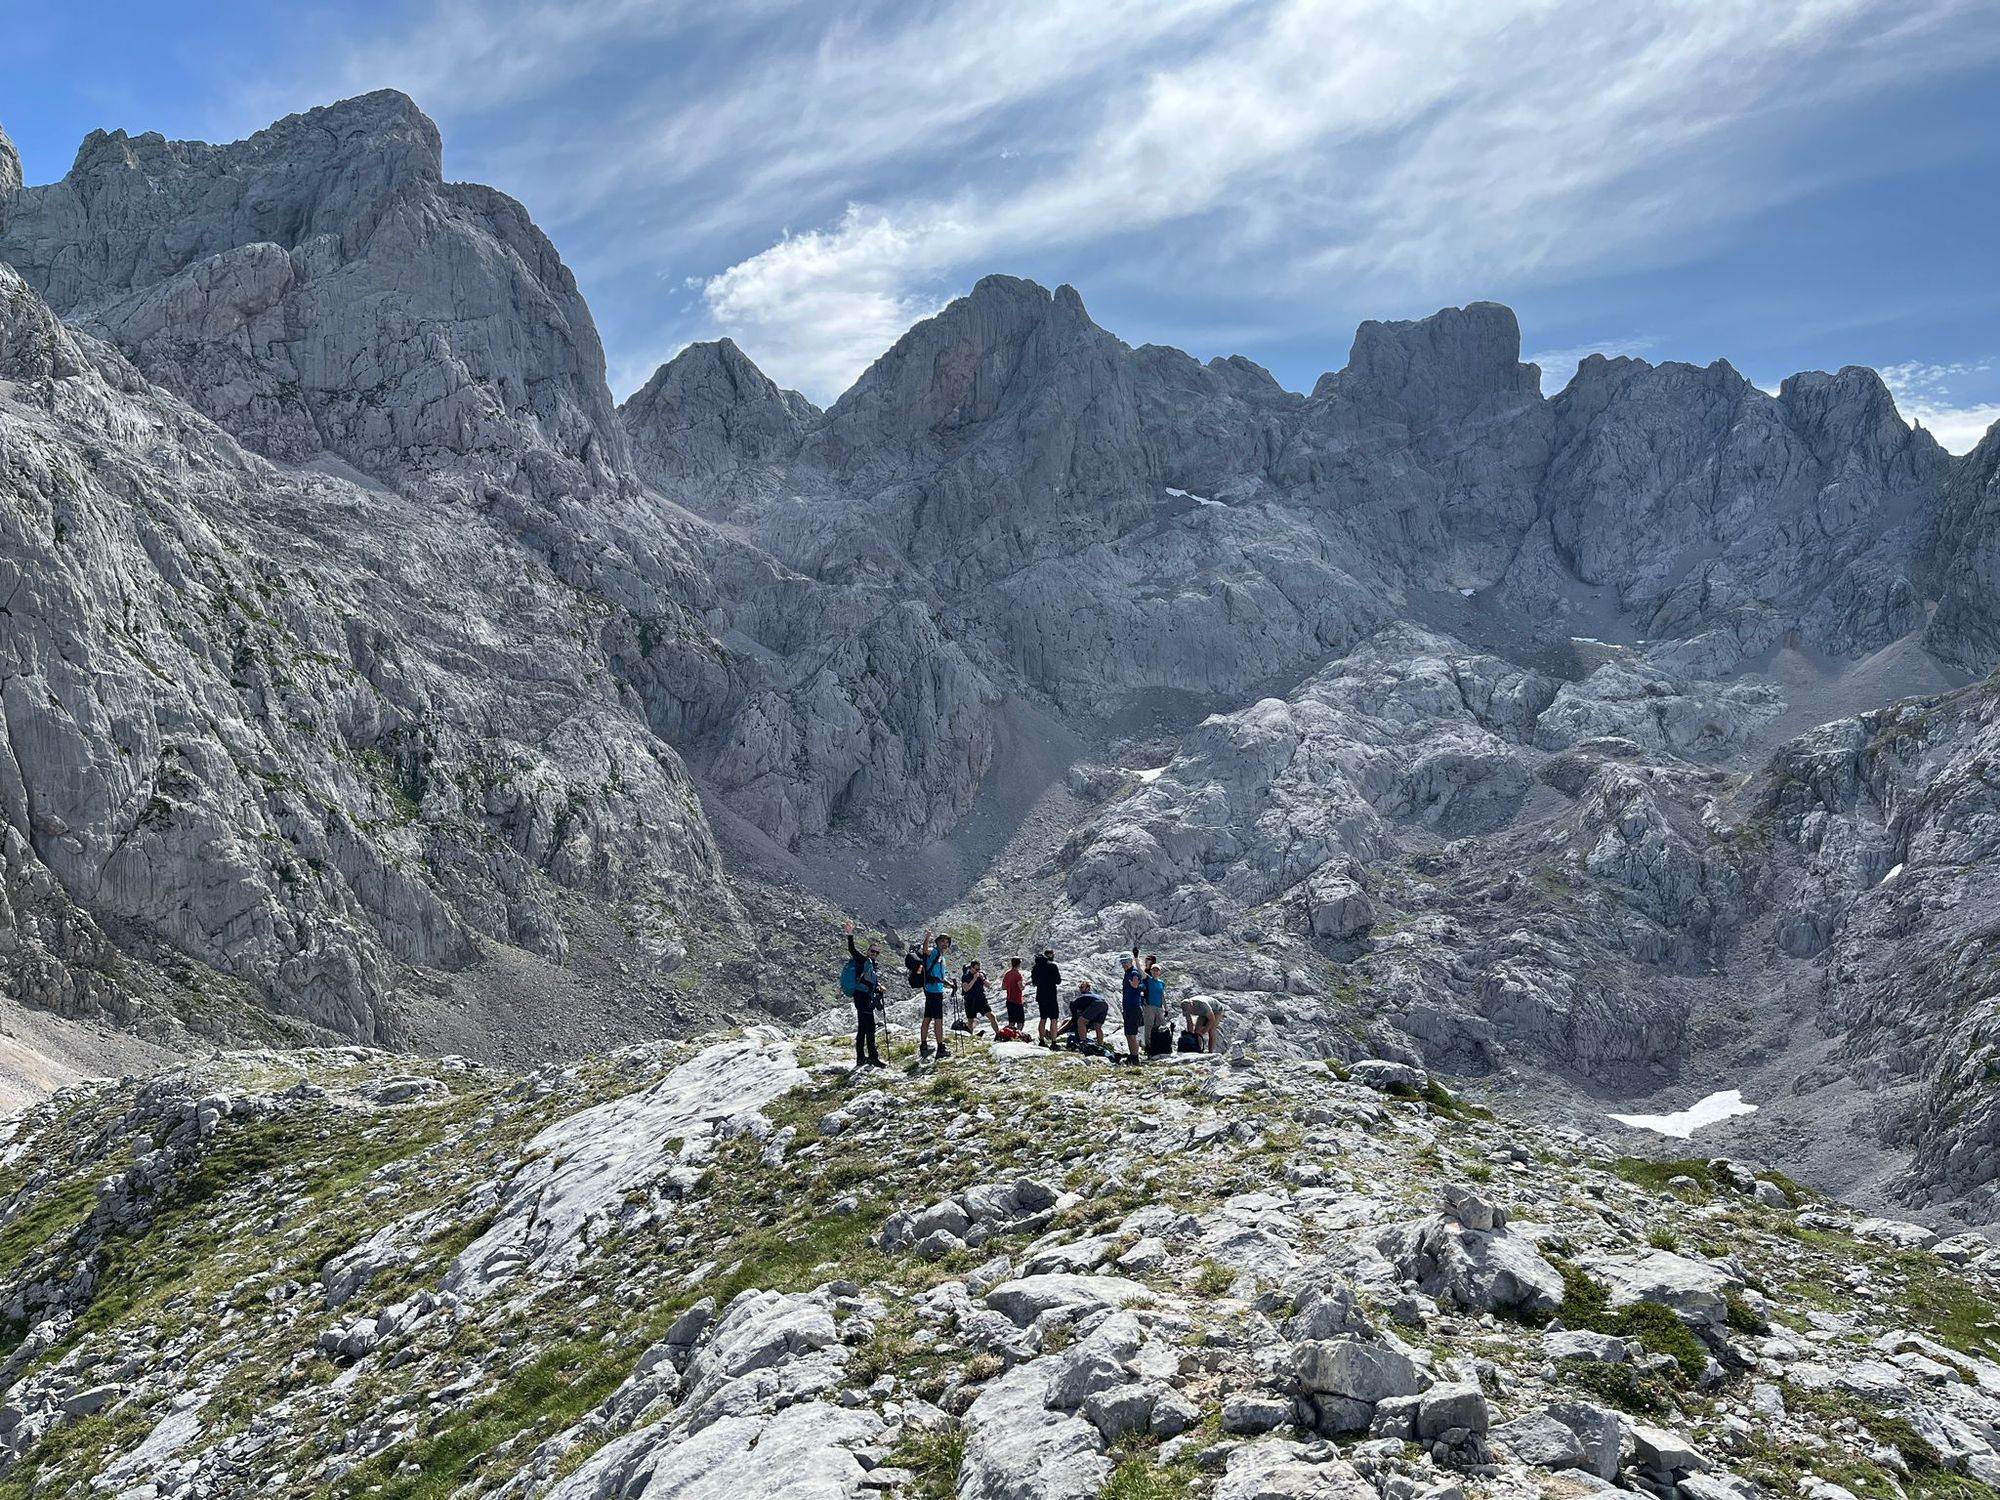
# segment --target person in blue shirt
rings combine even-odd
[[[941,1059],[946,1057],[944,1008],[946,991],[956,983],[950,976],[947,957],[952,941],[948,934],[933,934],[926,929],[922,945],[923,953],[920,970],[923,993],[923,1011],[920,1026],[919,1062],[927,1062],[934,1056],[930,1038],[935,1035],[934,1055]]]
[[[1156,955],[1148,955],[1146,959],[1142,992],[1142,1035],[1149,1044],[1154,1033],[1164,1022],[1165,983]]]
[[[1145,1057],[1141,1049],[1141,1036],[1143,1025],[1144,979],[1135,957],[1126,961],[1121,988],[1122,1021],[1129,1062],[1135,1064],[1142,1063]]]
[[[879,948],[872,940],[864,954],[854,941],[855,924],[850,920],[846,925],[847,943],[854,974],[854,986],[852,997],[856,1012],[855,1067],[885,1067],[878,1055],[876,1033],[876,1017],[881,1005],[881,990],[878,964]]]

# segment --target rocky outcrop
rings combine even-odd
[[[655,372],[647,384],[617,409],[630,441],[637,470],[659,489],[690,505],[723,504],[733,511],[744,504],[737,487],[754,487],[758,476],[793,454],[819,410],[797,392],[780,390],[727,338],[715,342],[691,344]]]
[[[399,1035],[406,1024],[391,999],[409,968],[463,972],[494,942],[554,961],[569,949],[565,891],[617,904],[716,883],[717,849],[678,759],[647,732],[605,677],[584,603],[474,520],[440,529],[421,503],[326,476],[273,468],[139,376],[119,356],[61,324],[12,270],[0,265],[0,409],[7,480],[0,503],[0,713],[0,909],[8,994],[55,1010],[129,1016],[142,1001],[161,1001],[208,1027],[246,1001],[334,1034],[373,1039]],[[661,957],[686,937],[658,924]]]
[[[566,267],[517,203],[487,188],[443,182],[438,131],[405,95],[385,90],[287,118],[243,141],[223,146],[95,131],[62,181],[12,194],[0,209],[0,253],[57,312],[118,344],[144,372],[271,457],[295,463],[327,452],[366,474],[401,483],[421,476],[478,501],[482,480],[547,496],[605,482],[627,463],[624,437],[603,384],[603,358],[593,323]]]

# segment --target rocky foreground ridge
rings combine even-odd
[[[647,1046],[527,1073],[354,1049],[223,1054],[157,1075],[71,1088],[8,1122],[0,1206],[0,1496],[200,1497],[862,1497],[1431,1500],[1627,1491],[1670,1500],[1972,1496],[2000,1483],[2000,1253],[1988,1239],[1863,1217],[1774,1174],[1731,1161],[1619,1159],[1592,1138],[1499,1120],[1402,1065],[1368,1059],[1345,1068],[1241,1055],[1126,1069],[1022,1046],[961,1045],[945,1066],[851,1071],[842,1043],[760,1030]]]

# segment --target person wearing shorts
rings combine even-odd
[[[1128,961],[1125,968],[1121,988],[1122,1029],[1127,1049],[1127,1060],[1133,1064],[1144,1063],[1144,1054],[1142,1050],[1144,978],[1135,961]]]
[[[974,960],[966,967],[961,980],[961,993],[967,1034],[975,1034],[979,1019],[983,1017],[997,1040],[999,1028],[993,1014],[987,992],[987,980],[980,961]]]
[[[1203,1043],[1201,1051],[1216,1052],[1219,1043],[1222,1006],[1220,1002],[1208,996],[1193,996],[1183,1001],[1182,1007],[1185,1024]]]
[[[939,1059],[946,1058],[944,1010],[945,993],[949,983],[947,955],[951,945],[951,937],[939,933],[934,940],[927,930],[922,943],[921,981],[923,990],[923,1012],[920,1027],[919,1061],[929,1061],[933,1054],[930,1038],[936,1036],[935,1054]]]
[[[1007,1026],[1018,1033],[1025,1026],[1025,1008],[1024,1004],[1025,978],[1022,972],[1020,959],[1016,957],[1010,960],[1009,968],[1004,972],[1001,981],[1003,993]]]
[[[1054,959],[1054,950],[1049,948],[1036,958],[1030,978],[1036,993],[1039,1020],[1037,1043],[1053,1050],[1063,1029],[1059,1023],[1061,972]]]
[[[1086,1031],[1091,1032],[1100,1051],[1104,1046],[1103,1028],[1109,1012],[1109,1002],[1095,992],[1086,979],[1072,1002],[1069,1029],[1073,1032],[1072,1045],[1078,1047],[1083,1046]]]

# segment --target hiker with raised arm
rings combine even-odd
[[[849,959],[842,973],[842,988],[854,1004],[856,1015],[855,1048],[855,1068],[884,1066],[877,1051],[877,1016],[882,1007],[878,945],[871,939],[865,954],[855,943],[855,923],[850,919],[846,925],[846,937]]]
[[[920,1033],[919,1062],[929,1062],[933,1055],[941,1059],[949,1055],[945,1042],[944,998],[950,983],[947,955],[952,941],[948,934],[935,934],[926,929],[921,945],[920,977],[923,994],[923,1007]],[[935,1036],[934,1055],[931,1039]]]

